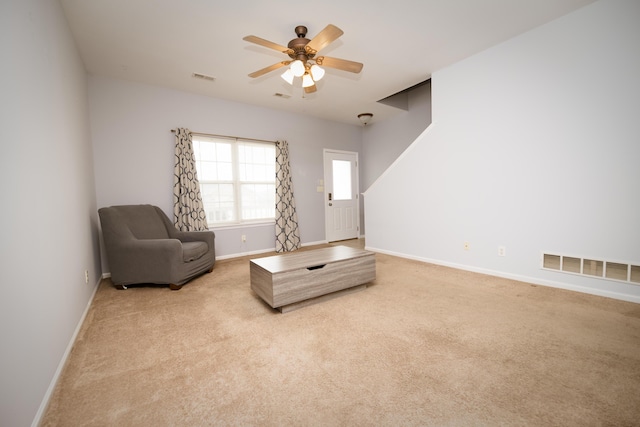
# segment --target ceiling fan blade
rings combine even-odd
[[[358,73],[363,69],[363,64],[357,62],[336,58],[320,56],[320,57],[315,58],[317,64],[326,67],[338,69],[354,73]]]
[[[243,38],[243,40],[263,46],[272,49],[279,51],[288,55],[290,50],[289,48],[276,43],[274,43],[256,36],[251,35]]]
[[[337,27],[331,24],[329,24],[308,43],[305,48],[308,54],[315,54],[323,48],[340,37],[343,33],[343,31]]]
[[[305,93],[310,94],[308,93],[313,93],[317,91],[317,88],[315,84],[314,85],[307,87],[304,88]]]
[[[292,61],[283,61],[278,63],[277,63],[254,72],[248,75],[250,77],[255,78],[263,75],[277,69],[287,65]]]

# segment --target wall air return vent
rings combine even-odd
[[[580,257],[549,253],[544,252],[542,255],[541,266],[542,269],[605,279],[625,282],[640,285],[640,263],[632,263],[616,262],[591,258]]]

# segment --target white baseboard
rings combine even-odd
[[[422,262],[449,267],[461,270],[469,271],[528,283],[573,291],[620,300],[636,303],[640,303],[640,297],[632,295],[585,287],[576,285],[530,277],[526,276],[470,266],[438,260],[418,257],[396,252],[365,246],[365,250]]]
[[[302,247],[311,246],[319,245],[324,244],[328,244],[328,242],[327,240],[323,240],[321,241],[320,241],[304,243],[301,245]]]
[[[237,258],[247,256],[249,256],[261,254],[275,251],[275,248],[268,248],[270,249],[265,249],[254,251],[237,253],[225,255],[221,255],[221,256],[216,255],[216,260],[221,260]]]
[[[43,399],[32,423],[32,427],[36,427],[40,425],[43,416],[49,404],[49,402],[72,349],[81,328],[92,304],[101,281],[102,277],[100,279],[94,287],[92,294],[76,327],[73,334],[61,359]]]
[[[230,254],[220,256],[216,256],[216,260],[222,260],[242,257],[262,254],[264,253],[275,252],[275,247],[271,248],[263,249],[255,251],[245,252]],[[301,244],[302,247],[318,245],[327,243],[326,239],[325,241],[310,242]]]

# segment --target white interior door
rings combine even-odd
[[[359,237],[359,194],[358,171],[358,153],[354,152],[339,151],[324,149],[324,174],[325,222],[326,238],[328,242],[351,239]]]

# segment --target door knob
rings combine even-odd
[[[332,206],[332,203],[329,203],[329,206]]]

